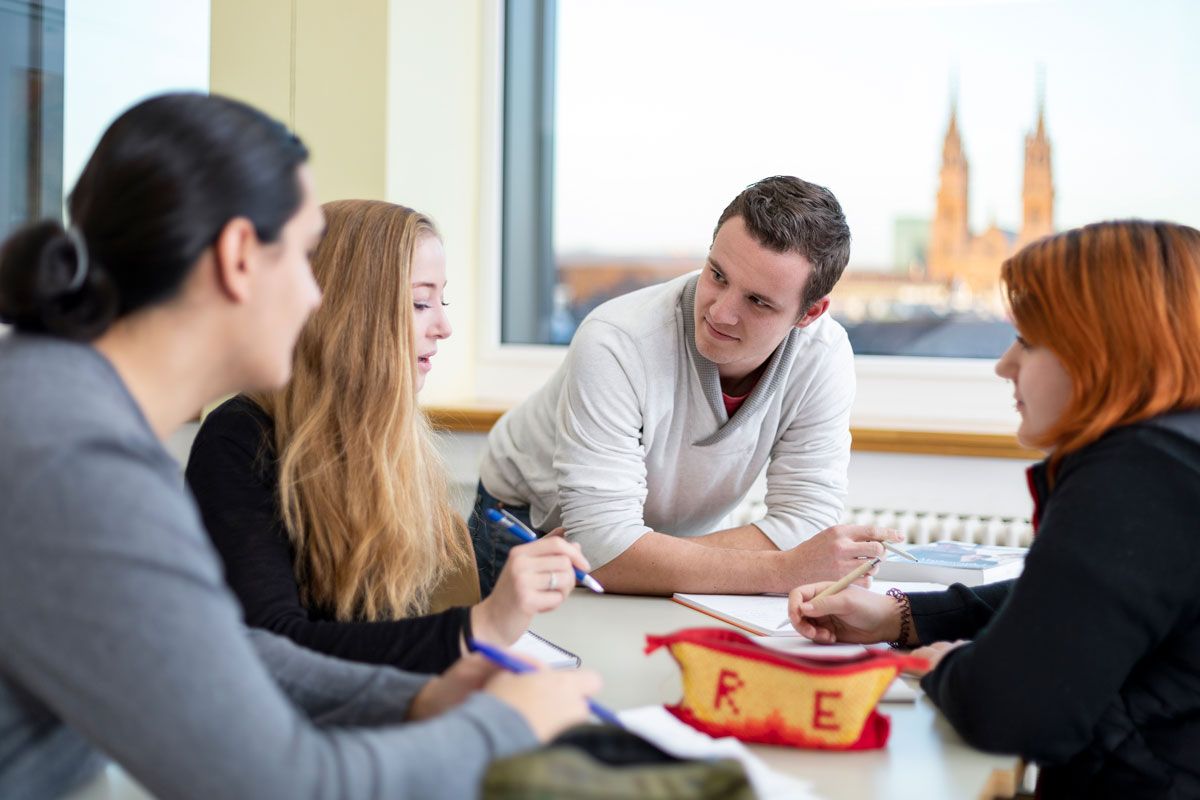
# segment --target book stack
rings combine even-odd
[[[906,547],[907,552],[918,560],[914,563],[892,553],[880,565],[876,578],[881,581],[915,581],[948,584],[958,583],[968,586],[975,586],[1018,577],[1021,573],[1027,548],[992,546],[952,541],[941,541],[935,543]]]

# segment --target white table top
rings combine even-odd
[[[814,794],[827,798],[923,798],[945,800],[979,797],[993,769],[1012,769],[1016,758],[984,754],[965,745],[924,694],[914,703],[885,703],[879,709],[892,720],[891,736],[884,750],[840,752],[754,745],[752,750],[774,768],[811,782]],[[584,666],[600,671],[606,684],[596,699],[617,710],[653,704],[678,702],[681,696],[679,669],[665,648],[644,656],[645,633],[666,634],[688,627],[725,625],[720,621],[663,598],[594,595],[578,588],[562,608],[536,618],[532,630],[580,656]]]
[[[978,797],[993,769],[1011,769],[1015,758],[986,755],[964,745],[924,695],[915,703],[886,703],[880,710],[891,718],[892,730],[887,748],[872,751],[836,752],[753,745],[753,750],[771,766],[811,783],[814,794],[826,798],[925,798],[929,800],[955,800]],[[606,684],[596,699],[616,710],[678,701],[681,695],[679,669],[665,648],[648,656],[643,654],[646,633],[664,634],[690,627],[724,624],[667,599],[610,595],[598,596],[578,588],[560,610],[536,618],[532,630],[581,657],[584,666],[601,672]],[[119,768],[111,767],[104,775],[68,800],[149,800],[147,796]]]

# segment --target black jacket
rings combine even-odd
[[[358,662],[390,665],[416,672],[441,672],[460,657],[460,635],[469,635],[469,608],[456,608],[426,616],[383,622],[337,622],[329,611],[304,607],[293,567],[294,552],[284,530],[277,496],[278,468],[273,444],[271,419],[258,405],[239,395],[208,414],[194,442],[185,474],[209,534],[224,563],[227,581],[242,604],[247,624],[281,634],[310,649]]]
[[[973,638],[973,643],[951,652],[921,684],[966,741],[983,750],[1018,754],[1041,764],[1040,795],[1049,798],[1200,798],[1200,410],[1168,415],[1111,431],[1096,442],[1064,458],[1052,489],[1048,484],[1044,462],[1030,469],[1037,532],[1021,578],[972,590],[957,584],[945,593],[914,594],[911,599],[917,632],[923,642]]]

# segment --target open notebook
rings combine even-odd
[[[529,656],[541,662],[554,669],[565,669],[578,668],[581,663],[580,657],[564,649],[531,631],[526,631],[509,650],[515,654]]]
[[[792,627],[787,617],[787,597],[778,595],[733,595],[676,593],[672,596],[674,601],[759,636],[782,637],[800,637],[799,633]]]
[[[755,635],[755,640],[758,644],[778,651],[811,659],[833,661],[852,660],[865,654],[868,648],[887,646],[850,644],[828,645],[818,644],[800,635],[790,624],[783,624],[787,617],[787,597],[779,595],[713,595],[676,593],[673,598],[677,602]],[[909,702],[915,700],[919,693],[914,680],[897,677],[882,698],[882,702]],[[942,585],[929,583],[872,581],[871,590],[882,594],[894,586],[906,592],[935,591],[945,589]]]
[[[791,624],[787,615],[788,601],[785,595],[734,595],[674,593],[674,601],[759,636],[778,637],[801,637]],[[946,588],[940,584],[875,580],[870,590],[883,594],[890,588],[895,587],[909,593],[927,591],[936,591]]]

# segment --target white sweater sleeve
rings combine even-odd
[[[651,529],[644,524],[643,509],[647,493],[645,451],[641,437],[646,385],[644,365],[632,340],[607,322],[588,319],[577,331],[567,357],[565,380],[557,408],[558,432],[554,456],[562,518],[568,539],[579,543],[594,569],[617,557]]]
[[[828,356],[818,364],[818,373],[808,384],[781,436],[773,449],[767,471],[766,517],[754,524],[780,549],[791,549],[818,532],[839,522],[847,492],[847,475],[850,453],[849,418],[855,394],[853,354],[848,341],[843,336],[832,346]]]

